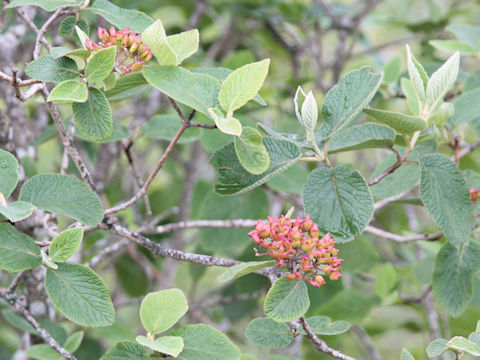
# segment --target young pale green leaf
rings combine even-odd
[[[35,208],[35,206],[27,202],[21,201],[15,201],[5,206],[0,203],[0,213],[12,222],[17,222],[22,220],[30,216]]]
[[[304,188],[303,195],[303,200],[306,213],[310,214],[314,222],[318,224],[319,228],[322,233],[330,232],[335,239],[339,242],[349,241],[361,234],[372,218],[374,210],[373,205],[373,199],[365,179],[357,171],[341,166],[333,169],[323,168],[317,169],[312,172]]]
[[[293,340],[293,335],[288,325],[274,321],[268,318],[257,318],[250,322],[245,331],[246,338],[255,344],[265,348],[280,348],[288,346]]]
[[[220,67],[210,67],[208,68],[196,68],[192,69],[192,72],[200,73],[208,75],[222,82],[227,78],[229,74],[231,74],[234,70],[226,68]],[[267,105],[264,99],[257,93],[253,99],[253,101],[257,102],[260,105],[265,106]]]
[[[218,276],[218,280],[221,282],[226,282],[249,274],[263,268],[275,265],[277,263],[273,260],[269,261],[254,261],[242,263],[231,267],[227,269]]]
[[[4,197],[8,199],[8,198],[16,187],[18,182],[18,171],[19,165],[17,159],[13,155],[6,151],[0,148],[0,192]]]
[[[76,252],[80,245],[83,238],[83,228],[79,227],[64,231],[55,237],[52,242],[49,249],[49,254],[53,261],[58,262],[63,262],[67,260]]]
[[[51,92],[46,101],[55,102],[76,102],[81,103],[87,101],[88,97],[88,90],[86,84],[83,82],[75,80],[66,80],[57,85]]]
[[[81,5],[85,0],[14,0],[7,4],[6,8],[11,8],[28,5],[32,5],[40,7],[48,11],[53,11],[59,8],[66,7],[77,7]]]
[[[45,280],[45,288],[49,297],[56,309],[68,319],[80,325],[93,327],[108,326],[114,322],[115,318],[115,311],[110,296],[108,288],[102,279],[88,267],[82,265],[65,263],[59,263],[57,271],[49,268]]]
[[[256,175],[264,173],[270,167],[270,159],[266,148],[263,144],[263,137],[257,130],[251,127],[244,127],[241,136],[234,137],[234,145],[238,160],[245,169],[250,173]]]
[[[379,124],[365,123],[366,124],[357,125],[350,127],[336,133],[332,136],[328,145],[328,153],[330,154],[361,149],[378,148],[389,148],[393,147],[394,141],[396,135],[394,130],[391,127]],[[323,143],[319,145],[323,147]]]
[[[127,341],[123,341],[116,344],[109,349],[99,360],[147,360],[150,358],[146,353],[144,347],[134,342]]]
[[[177,114],[175,115],[154,115],[145,123],[141,126],[141,131],[148,139],[157,139],[172,140],[179,129],[181,125],[181,120]],[[202,133],[202,129],[193,127],[187,129],[182,135],[177,143],[183,143],[192,141],[198,139]]]
[[[402,113],[377,109],[364,109],[363,111],[373,120],[387,125],[393,128],[402,133],[411,134],[417,131],[421,131],[425,129],[427,125],[425,121],[419,117],[407,115]]]
[[[136,33],[142,33],[147,27],[153,23],[152,19],[144,13],[133,9],[124,9],[119,7],[107,0],[95,0],[90,9],[92,13],[102,16],[106,20],[120,29],[127,28]]]
[[[74,60],[67,57],[54,58],[52,55],[45,55],[29,63],[25,69],[26,74],[32,78],[42,81],[49,82],[55,82],[57,83],[73,79],[80,77],[80,73]]]
[[[42,248],[41,250],[42,264],[46,267],[55,270],[59,269],[58,268],[58,266]]]
[[[420,107],[414,87],[409,79],[405,78],[401,78],[401,88],[404,95],[405,95],[408,106],[412,114],[419,115],[420,115]]]
[[[183,68],[174,66],[149,66],[143,70],[144,77],[151,85],[173,99],[194,109],[208,116],[208,108],[215,108],[218,102],[217,98],[220,90],[220,83],[215,79],[207,75],[195,73]]]
[[[379,297],[384,298],[388,296],[393,290],[397,282],[397,275],[394,267],[389,262],[379,268],[377,271],[377,276],[375,282],[375,292]]]
[[[242,126],[239,120],[233,117],[234,116],[227,117],[220,109],[216,108],[208,108],[208,112],[210,116],[214,121],[218,129],[222,132],[226,134],[238,136],[242,135]]]
[[[171,327],[185,314],[188,309],[188,305],[185,296],[181,290],[177,289],[168,289],[148,294],[143,300],[140,309],[140,316],[143,326],[150,334],[155,335],[165,331]]]
[[[480,38],[480,26],[476,25],[462,24],[449,24],[446,28],[446,30],[452,33],[461,41],[468,43],[472,46],[477,49],[479,48]]]
[[[443,155],[439,154],[429,154],[420,158],[421,173],[420,186],[420,191],[421,197],[426,208],[450,242],[458,249],[469,242],[472,237],[472,232],[474,225],[472,218],[472,205],[470,199],[469,190],[457,166],[449,159]]]
[[[219,102],[224,111],[231,113],[244,105],[256,95],[260,89],[267,75],[270,62],[270,59],[266,59],[261,61],[245,65],[237,69],[227,76],[221,87],[218,97]]]
[[[79,348],[82,342],[84,335],[84,331],[78,331],[74,333],[65,341],[64,347],[68,352],[73,353]]]
[[[457,40],[429,40],[429,44],[435,48],[447,52],[458,52],[462,55],[475,55],[478,50],[468,43]]]
[[[159,353],[169,355],[173,357],[177,357],[182,350],[184,346],[182,337],[176,336],[166,336],[158,338],[153,340],[144,336],[137,336],[136,341],[140,344],[153,350]]]
[[[341,320],[333,322],[330,317],[324,316],[314,316],[307,319],[307,322],[311,329],[314,334],[321,335],[336,335],[344,333],[350,329],[351,325],[349,322]],[[299,327],[296,331],[301,334],[306,334],[303,328]]]
[[[173,50],[176,55],[177,61],[177,65],[182,63],[185,59],[197,52],[199,44],[199,33],[197,29],[193,29],[177,34],[168,36],[167,41],[170,46]]]
[[[397,82],[402,73],[402,70],[403,62],[401,57],[398,56],[392,59],[385,65],[384,70],[383,82],[386,84],[392,84]]]
[[[270,158],[270,166],[266,171],[259,175],[254,175],[246,171],[238,160],[233,142],[217,150],[209,161],[218,173],[218,182],[215,186],[215,191],[220,194],[225,195],[241,194],[263,184],[272,178],[286,170],[296,163],[301,156],[301,151],[295,144],[289,141],[276,139],[272,137],[264,137],[263,142]]]
[[[102,141],[107,139],[113,134],[113,115],[108,101],[104,94],[99,90],[93,87],[89,88],[88,101],[81,103],[74,103],[72,106],[75,120],[75,124],[79,131],[88,139],[92,141]]]
[[[42,261],[40,254],[40,249],[29,236],[26,235],[17,231],[15,227],[8,223],[0,223],[0,268],[12,272],[16,272],[29,269],[32,269],[40,265]]]
[[[306,313],[310,305],[310,300],[308,295],[307,288],[304,281],[288,280],[283,277],[275,281],[267,294],[264,305],[264,311],[267,316],[273,320],[279,322],[284,322],[295,321]]]
[[[441,355],[445,352],[448,351],[448,346],[447,343],[449,342],[445,339],[441,338],[433,341],[429,344],[426,350],[428,357],[431,358],[437,357]]]
[[[189,325],[171,333],[170,335],[179,336],[183,338],[184,344],[183,350],[179,356],[181,359],[190,360],[196,360],[200,359],[205,360],[239,360],[241,353],[237,346],[226,336],[221,332],[205,324],[196,324],[192,325]]]
[[[458,251],[450,242],[443,245],[436,257],[433,278],[433,290],[435,297],[439,303],[445,308],[447,312],[454,316],[459,316],[465,309],[472,297],[472,284],[473,276],[477,273],[480,268],[480,264],[478,261],[480,254],[480,245],[475,241],[471,241],[467,246],[463,246]]]
[[[480,346],[479,346],[475,343],[463,337],[459,336],[454,337],[448,341],[447,345],[448,347],[457,350],[455,351],[465,352],[471,355],[476,356],[480,356]]]
[[[116,46],[112,46],[107,48],[101,49],[95,52],[95,53],[90,59],[85,69],[85,76],[90,84],[101,81],[108,77],[111,72],[113,68],[116,56],[117,50]]]
[[[343,76],[340,80],[326,95],[322,108],[322,113],[324,120],[319,132],[328,137],[335,132],[340,130],[350,123],[368,104],[375,94],[380,86],[382,81],[382,74],[375,74],[370,72],[368,67],[364,67],[352,71]]]
[[[78,38],[83,50],[86,50],[90,52],[90,56],[91,54],[91,53],[86,47],[86,42],[89,38],[89,37],[79,26],[75,25],[75,32]],[[89,56],[85,58],[86,60]]]
[[[21,189],[19,198],[20,200],[29,202],[41,209],[55,213],[65,215],[79,221],[88,226],[92,226],[98,224],[103,218],[103,207],[100,199],[86,184],[74,177],[65,175],[47,173],[36,175],[25,182]]]
[[[156,20],[156,21],[146,28],[142,35],[142,40],[151,50],[153,54],[157,59],[161,65],[176,65],[180,63],[175,52],[167,40],[167,36],[164,28],[160,20]]]
[[[458,76],[460,56],[458,50],[436,71],[431,76],[427,84],[426,91],[426,99],[432,112],[434,111],[439,103],[454,84]]]
[[[410,80],[415,92],[417,100],[418,108],[422,110],[424,102],[426,98],[426,89],[428,81],[428,76],[425,71],[423,67],[416,59],[411,52],[410,47],[406,44],[407,56],[407,66]]]
[[[300,122],[304,128],[308,136],[312,136],[315,130],[317,124],[318,118],[318,107],[314,96],[311,90],[307,95],[306,95],[300,85],[297,89],[294,100],[295,108],[295,113],[297,118]]]
[[[64,358],[61,354],[46,344],[37,344],[39,345],[34,345],[28,348],[25,352],[26,355],[30,358],[38,360],[63,360]]]
[[[411,353],[405,348],[403,348],[401,352],[401,360],[415,360],[415,359]]]

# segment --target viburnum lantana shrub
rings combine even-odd
[[[382,2],[371,0],[347,6],[316,1],[261,1],[254,6],[251,1],[155,4],[131,2],[128,9],[108,0],[5,0],[0,13],[0,42],[16,50],[0,55],[0,92],[5,95],[0,104],[0,305],[2,312],[0,358],[129,360],[134,359],[175,358],[190,360],[311,359],[410,359],[480,357],[479,286],[480,253],[479,232],[480,196],[478,99],[480,95],[479,73],[469,74],[472,64],[478,67],[480,26],[448,23],[460,13],[456,2],[446,15],[431,1],[428,8],[432,15],[427,22],[396,24],[422,36],[421,45],[403,48],[390,62],[357,61],[357,57],[397,44],[398,40],[357,52],[357,39],[368,42],[363,20]],[[338,34],[328,63],[324,56],[324,34]],[[286,75],[286,64],[292,65],[291,78]],[[152,13],[133,10],[134,4]],[[185,11],[193,13],[186,22]]]

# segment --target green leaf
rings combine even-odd
[[[40,209],[68,216],[83,223],[88,226],[93,226],[99,223],[103,218],[103,208],[102,203],[99,198],[86,184],[74,177],[65,175],[47,173],[36,175],[26,181],[21,189],[19,199],[25,201],[32,203]]]
[[[311,90],[308,94],[304,93],[303,89],[299,86],[297,89],[294,100],[295,108],[295,113],[297,118],[304,128],[306,133],[308,137],[313,135],[317,124],[318,118],[318,107],[314,96]]]
[[[416,95],[418,108],[421,109],[423,108],[423,103],[426,97],[426,89],[428,81],[428,76],[425,71],[423,67],[416,59],[411,52],[410,47],[406,44],[407,54],[407,66],[410,80]]]
[[[168,36],[167,41],[170,46],[173,50],[176,55],[177,60],[177,64],[181,64],[184,60],[192,55],[197,52],[199,44],[199,33],[197,29],[193,29],[177,34]]]
[[[275,265],[277,263],[273,260],[269,261],[252,261],[239,264],[231,267],[227,269],[218,276],[218,280],[221,282],[226,282],[246,275],[256,271],[263,268]]]
[[[307,319],[307,322],[311,329],[314,334],[321,335],[336,335],[344,333],[350,329],[351,325],[349,322],[341,320],[333,322],[330,317],[324,316],[314,316]],[[297,329],[298,333],[302,334],[306,334],[302,326]]]
[[[192,325],[189,325],[171,333],[171,335],[183,337],[184,347],[179,356],[181,359],[190,360],[196,360],[200,359],[205,360],[238,360],[240,357],[240,351],[237,346],[233,343],[221,332],[207,325],[201,324],[196,324]]]
[[[140,317],[143,325],[146,330],[153,335],[155,335],[165,331],[171,327],[185,314],[188,309],[188,305],[185,296],[181,290],[177,289],[169,289],[148,294],[143,300],[140,309]]]
[[[270,166],[265,172],[259,175],[253,175],[245,170],[238,160],[233,143],[226,145],[215,152],[209,162],[216,168],[218,175],[218,184],[215,185],[215,191],[223,195],[240,194],[248,191],[263,184],[275,176],[281,173],[296,163],[301,156],[301,151],[294,143],[284,140],[280,140],[270,137],[264,137],[263,142],[270,158]]]
[[[0,192],[8,199],[11,194],[16,187],[18,182],[18,169],[19,167],[17,159],[10,153],[0,148]]]
[[[94,88],[89,88],[89,92],[88,101],[81,103],[74,103],[72,107],[75,119],[75,125],[86,138],[93,141],[102,141],[107,139],[113,134],[113,115],[108,101],[104,94],[99,90]]]
[[[218,97],[219,102],[225,112],[231,113],[244,105],[256,95],[260,89],[267,75],[270,61],[269,58],[261,61],[245,65],[237,69],[227,76],[221,87]]]
[[[324,120],[320,129],[320,133],[327,137],[340,130],[350,123],[368,104],[377,91],[381,84],[382,78],[382,74],[375,74],[370,72],[368,67],[364,67],[352,71],[343,76],[339,81],[326,95],[322,108],[322,113]]]
[[[17,231],[15,227],[8,223],[0,223],[0,268],[12,272],[16,272],[29,269],[32,269],[40,265],[42,261],[40,254],[40,249],[29,236],[26,235]]]
[[[392,84],[397,82],[402,73],[402,70],[403,62],[401,57],[398,56],[392,59],[385,65],[384,70],[383,82],[386,84]]]
[[[68,319],[80,325],[94,327],[111,325],[115,319],[115,312],[107,286],[97,274],[87,267],[82,265],[65,263],[59,263],[57,271],[49,268],[45,280],[45,288],[49,297],[56,309]]]
[[[158,338],[153,340],[144,336],[137,336],[136,341],[140,344],[149,348],[157,352],[175,357],[179,355],[182,350],[184,346],[182,337],[176,336],[166,336]]]
[[[293,334],[288,325],[274,321],[268,318],[257,318],[250,322],[245,331],[246,338],[255,344],[265,348],[280,348],[288,346],[293,340]]]
[[[217,80],[207,75],[195,73],[183,68],[174,66],[150,66],[143,70],[144,77],[151,85],[173,99],[194,109],[208,116],[208,109],[216,107],[218,100],[217,95],[220,90],[220,85]]]
[[[38,345],[34,345],[28,348],[25,352],[26,355],[31,358],[38,360],[63,360],[64,358],[61,354],[46,344],[40,344]]]
[[[450,314],[454,316],[458,316],[465,310],[472,297],[472,285],[473,277],[478,271],[480,267],[478,260],[480,256],[480,245],[475,241],[471,241],[467,246],[463,245],[459,251],[450,243],[443,245],[436,257],[433,278],[433,291],[436,299],[446,310]]]
[[[133,72],[121,76],[116,82],[114,88],[109,90],[104,93],[110,101],[120,100],[130,96],[140,90],[146,87],[148,83],[141,72]]]
[[[426,350],[428,357],[431,358],[437,357],[444,353],[444,352],[448,350],[448,344],[447,346],[448,341],[445,339],[441,338],[433,341],[429,344]]]
[[[454,349],[458,351],[465,352],[471,355],[476,356],[480,356],[480,346],[479,346],[473,342],[463,337],[459,336],[454,337],[448,341],[447,346]]]
[[[411,353],[405,348],[403,348],[401,352],[401,360],[415,360],[415,359]]]
[[[411,112],[412,113],[418,115],[420,114],[420,105],[418,101],[416,93],[411,81],[409,79],[405,78],[401,78],[401,87],[402,91],[406,98],[408,106]]]
[[[101,49],[95,52],[88,62],[88,63],[85,69],[85,76],[90,84],[104,80],[110,74],[112,70],[114,65],[117,52],[116,46],[112,46],[107,48]]]
[[[388,263],[380,267],[377,271],[377,276],[375,282],[375,292],[379,297],[384,298],[388,296],[393,290],[396,284],[397,280],[397,275],[395,269],[392,265]]]
[[[141,128],[142,133],[149,139],[159,139],[172,140],[181,125],[181,121],[178,115],[155,115],[150,118],[150,120],[143,124]],[[183,143],[192,141],[198,139],[202,133],[202,129],[196,128],[188,128],[181,136],[178,142]]]
[[[468,43],[462,41],[454,40],[429,40],[429,44],[435,48],[447,52],[454,52],[458,51],[462,55],[474,55],[478,52],[473,46]]]
[[[38,6],[48,11],[53,11],[59,8],[64,7],[77,7],[81,5],[85,0],[12,0],[5,8],[10,8],[28,5]]]
[[[288,280],[283,277],[275,281],[267,294],[264,305],[264,311],[267,316],[273,320],[279,322],[284,322],[295,321],[306,313],[310,305],[310,300],[308,296],[307,288],[304,281]]]
[[[88,90],[86,84],[83,82],[75,80],[66,80],[59,84],[53,89],[48,97],[47,101],[54,102],[77,102],[81,103],[87,101],[88,97]]]
[[[216,108],[208,108],[208,112],[210,116],[214,121],[218,129],[223,133],[238,136],[242,135],[242,126],[239,120],[233,117],[234,116],[226,117],[220,109]]]
[[[393,142],[396,136],[395,132],[391,127],[377,124],[365,123],[366,124],[357,125],[350,127],[336,133],[332,136],[328,146],[328,153],[330,154],[348,151],[373,148],[389,148],[393,147]]]
[[[73,353],[78,349],[82,342],[84,336],[84,332],[82,331],[77,331],[68,338],[64,345],[64,347],[68,352]]]
[[[71,229],[62,232],[53,239],[49,249],[49,254],[53,261],[58,262],[63,262],[69,259],[78,249],[80,245],[83,238],[83,228],[80,227]]]
[[[123,341],[116,344],[109,349],[99,360],[145,360],[149,359],[143,346],[133,342],[127,341]]]
[[[420,158],[421,171],[420,188],[420,194],[426,208],[433,218],[435,222],[444,233],[450,242],[459,250],[463,244],[468,244],[472,236],[472,232],[474,225],[472,218],[472,207],[470,199],[469,191],[459,170],[455,164],[449,159],[443,155],[439,154],[429,154]]]
[[[321,232],[326,233],[330,232],[335,239],[340,242],[350,241],[355,237],[361,234],[372,218],[374,210],[373,205],[373,199],[365,179],[361,176],[359,172],[345,167],[341,166],[333,169],[325,168],[316,169],[311,173],[303,191],[303,200],[306,213],[311,215],[313,221],[317,223]]]
[[[200,73],[208,75],[222,82],[234,71],[232,70],[227,68],[221,67],[210,67],[208,68],[196,68],[192,69],[192,72]],[[254,101],[263,106],[267,105],[264,99],[257,93],[253,99],[253,101]]]
[[[12,222],[17,222],[22,220],[30,216],[35,208],[32,204],[22,201],[18,201],[10,203],[6,206],[0,205],[0,213],[7,218]]]
[[[461,41],[468,43],[474,47],[478,49],[479,45],[480,33],[480,28],[478,25],[458,24],[449,24],[446,28],[446,30],[452,33]]]
[[[457,51],[436,71],[432,74],[428,82],[426,90],[426,98],[432,112],[437,108],[436,107],[453,85],[457,79],[459,68],[460,55]]]
[[[142,34],[142,40],[151,50],[153,54],[157,59],[161,65],[178,65],[179,61],[175,52],[167,40],[167,36],[164,28],[160,20],[157,20],[148,26]]]
[[[75,25],[75,32],[79,40],[80,46],[82,46],[83,50],[87,50],[89,51],[86,47],[86,42],[89,38],[89,37],[79,26]],[[91,56],[91,51],[90,54]]]
[[[377,109],[365,109],[363,110],[372,120],[383,123],[393,128],[402,133],[411,134],[417,131],[421,131],[425,129],[427,125],[425,121],[419,117],[407,115],[402,113],[395,112]]]
[[[31,62],[26,66],[25,70],[26,74],[32,78],[42,81],[49,82],[54,82],[58,83],[67,80],[78,78],[80,75],[75,61],[67,57],[54,58],[50,55],[46,55],[38,58],[38,59]]]
[[[455,112],[452,118],[450,119],[449,124],[456,126],[460,125],[463,123],[468,123],[472,124],[476,123],[480,116],[479,109],[476,101],[480,98],[480,87],[470,90],[465,92],[455,99],[453,103],[455,108]]]
[[[153,21],[151,18],[144,13],[136,10],[128,9],[124,9],[119,7],[107,0],[95,0],[91,7],[91,12],[101,16],[110,23],[121,29],[129,27],[132,32],[139,33],[143,32]]]
[[[247,171],[255,175],[263,174],[270,166],[270,159],[266,147],[262,144],[263,139],[262,135],[255,129],[251,127],[244,127],[241,136],[234,137],[234,145],[238,160]]]

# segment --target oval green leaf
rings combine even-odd
[[[340,320],[333,322],[330,317],[324,316],[314,316],[307,319],[307,322],[311,329],[314,334],[321,335],[336,335],[344,333],[350,329],[351,325],[348,321]],[[302,326],[297,329],[298,333],[302,334],[306,334]]]
[[[81,5],[85,0],[15,0],[7,4],[6,8],[10,8],[28,5],[38,6],[48,11],[53,11],[59,8],[64,7],[77,7]]]
[[[21,201],[17,201],[11,203],[6,206],[0,205],[0,213],[7,218],[12,222],[17,222],[22,220],[32,215],[35,206],[27,202]]]
[[[116,344],[109,349],[99,360],[145,360],[149,359],[143,346],[133,342],[127,341],[123,341]]]
[[[280,279],[276,280],[268,292],[264,304],[264,311],[267,316],[273,320],[279,322],[284,322],[295,321],[306,313],[310,305],[310,300],[308,295],[307,288],[304,281],[288,280],[282,277]]]
[[[245,334],[246,338],[252,342],[262,347],[269,348],[280,348],[288,346],[293,340],[293,334],[289,326],[285,324],[274,321],[268,318],[257,318],[250,322],[246,329]]]
[[[115,312],[107,286],[97,274],[87,267],[82,265],[65,263],[59,263],[57,271],[49,268],[45,280],[45,288],[49,297],[56,309],[68,319],[80,325],[93,327],[108,326],[114,322],[115,318]]]
[[[238,160],[245,169],[250,173],[256,175],[264,173],[270,167],[270,159],[266,148],[263,144],[263,137],[256,129],[249,127],[244,127],[241,136],[234,137],[234,145]]]
[[[95,52],[95,53],[90,59],[85,69],[85,76],[90,84],[104,80],[109,75],[113,68],[116,56],[117,50],[116,46],[112,46],[107,48],[101,49]]]
[[[141,33],[154,21],[144,13],[136,10],[120,8],[108,0],[95,0],[89,10],[93,13],[101,16],[106,20],[120,29],[129,28],[132,32]]]
[[[0,193],[2,193],[4,197],[8,199],[8,198],[16,187],[18,182],[18,171],[19,165],[17,159],[10,153],[0,148]]]
[[[42,56],[28,64],[25,69],[26,74],[32,78],[42,81],[49,82],[56,82],[58,83],[67,80],[78,78],[80,75],[75,61],[67,57],[55,58],[49,55]]]
[[[144,336],[137,336],[136,341],[140,344],[149,348],[159,353],[169,355],[173,357],[177,357],[182,350],[184,345],[182,337],[176,336],[166,336],[158,338],[153,340]]]
[[[227,269],[221,274],[218,276],[218,280],[222,282],[226,282],[249,274],[263,268],[275,265],[277,261],[272,260],[268,261],[254,261],[242,263],[231,267]]]
[[[71,229],[62,232],[53,239],[49,249],[49,254],[52,260],[56,262],[63,262],[67,260],[76,252],[80,245],[83,238],[83,228],[80,227]]]
[[[408,115],[401,113],[377,109],[364,109],[363,111],[373,120],[387,125],[395,129],[400,132],[407,134],[411,134],[417,131],[421,131],[425,129],[427,125],[425,121],[418,117]]]
[[[8,271],[15,272],[34,268],[40,265],[42,261],[40,254],[40,249],[29,236],[19,232],[15,227],[8,223],[0,223],[0,268]]]
[[[426,350],[427,354],[429,358],[433,358],[439,356],[449,349],[448,348],[447,344],[449,342],[445,339],[441,338],[433,341],[429,344]]]
[[[82,82],[75,80],[66,80],[57,85],[52,91],[48,97],[47,101],[54,102],[77,102],[81,103],[87,101],[88,97],[88,90],[86,84]]]

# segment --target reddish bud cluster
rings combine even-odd
[[[477,201],[480,197],[480,188],[476,190],[472,187],[469,189],[470,193],[470,198],[472,202],[473,202]]]
[[[89,39],[87,40],[85,45],[88,50],[93,51],[113,46],[117,46],[118,51],[115,63],[115,68],[119,73],[124,74],[128,73],[132,71],[140,70],[144,67],[145,63],[151,60],[152,56],[152,52],[141,40],[141,36],[134,33],[131,33],[129,27],[122,30],[115,31],[114,27],[111,27],[109,31],[99,26],[97,33],[98,37],[101,41],[96,43]]]
[[[266,253],[260,254],[255,248],[256,256],[263,256],[268,255],[277,262],[277,267],[283,267],[290,273],[284,276],[290,280],[298,280],[305,279],[309,281],[312,286],[319,287],[325,283],[324,274],[332,280],[338,280],[341,276],[340,271],[343,260],[337,257],[339,250],[334,247],[335,239],[331,238],[330,232],[321,238],[318,225],[314,223],[308,214],[305,219],[298,218],[294,221],[282,215],[280,218],[268,217],[267,222],[259,220],[254,229],[248,233],[258,246],[268,250]]]

